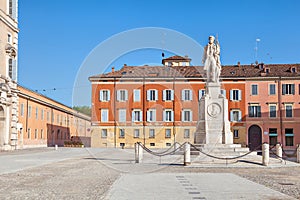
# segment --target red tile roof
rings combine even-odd
[[[191,61],[191,58],[190,58],[186,56],[184,57],[176,55],[174,56],[173,56],[163,59],[162,62],[167,61],[172,61],[170,60],[179,61],[179,60],[186,61]]]
[[[166,78],[203,78],[204,73],[203,66],[174,66],[170,67],[166,66],[124,66],[124,67],[116,71],[98,75],[92,76],[89,78],[91,81],[96,79],[115,78],[145,78],[149,77]],[[300,64],[264,64],[262,68],[258,65],[232,65],[222,66],[221,78],[248,78],[271,77],[300,77]],[[269,73],[264,72],[267,67],[269,69]],[[295,68],[296,72],[292,72],[292,68]]]

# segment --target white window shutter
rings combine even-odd
[[[231,122],[234,121],[233,116],[233,111],[230,111],[230,120]]]
[[[163,90],[163,101],[166,101],[166,90]]]
[[[226,90],[224,89],[222,89],[221,92],[221,93],[226,99]]]
[[[128,99],[128,90],[125,90],[125,101],[129,100]]]
[[[150,119],[150,112],[151,111],[147,110],[146,115],[147,120],[149,123]]]
[[[12,0],[12,16],[11,17],[16,20],[17,20],[17,7],[18,3],[17,5],[17,0]]]
[[[147,90],[147,101],[150,101],[150,90]]]
[[[189,90],[190,98],[189,100],[193,100],[193,91],[191,90]]]
[[[174,90],[171,90],[171,99],[173,102],[174,98]]]
[[[202,97],[202,90],[200,90],[198,91],[199,101]]]
[[[107,90],[108,94],[108,99],[106,100],[110,101],[110,90]]]
[[[193,113],[194,112],[190,111],[190,121],[193,121]]]
[[[238,121],[242,121],[242,112],[240,111],[238,111],[239,115],[238,113]]]
[[[233,90],[230,90],[230,100],[233,100]]]
[[[136,121],[135,120],[135,113],[133,109],[132,114],[132,122]]]
[[[100,96],[99,100],[102,101],[103,101],[103,90],[100,90],[99,94]]]
[[[139,111],[140,115],[140,121],[143,121],[143,112],[141,111]]]
[[[121,91],[119,90],[117,90],[117,101],[120,101]]]
[[[158,90],[155,90],[155,101],[159,100],[158,99]]]
[[[182,110],[181,113],[181,121],[185,121],[184,118],[184,110]]]
[[[174,111],[171,111],[171,120],[173,123],[174,119]]]
[[[166,110],[164,110],[163,113],[163,121],[166,121]]]
[[[238,90],[238,100],[242,100],[242,96],[241,98],[242,94],[242,91],[240,90]]]
[[[185,90],[182,90],[181,94],[182,93],[181,95],[181,99],[184,100],[185,100]]]

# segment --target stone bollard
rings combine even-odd
[[[189,143],[185,143],[184,148],[184,165],[186,166],[191,164],[190,153],[190,144]]]
[[[138,144],[140,143],[135,143],[135,163],[141,163],[143,156],[143,148]]]
[[[300,144],[298,144],[297,151],[297,162],[300,163]]]
[[[58,150],[58,145],[56,144],[55,146],[55,150]]]
[[[281,158],[282,158],[282,145],[279,143],[277,143],[276,146],[276,155]]]
[[[264,166],[268,166],[269,162],[269,145],[268,143],[264,143],[262,146],[262,163]]]

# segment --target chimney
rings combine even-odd
[[[112,68],[111,72],[115,72],[115,67],[113,65]]]
[[[238,61],[237,66],[240,67],[240,61]]]

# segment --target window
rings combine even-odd
[[[184,122],[188,122],[192,121],[192,111],[187,109],[186,109],[182,111],[182,121]]]
[[[205,95],[205,90],[203,89],[202,89],[198,91],[199,95],[199,101],[202,97],[203,96]]]
[[[140,130],[138,129],[134,129],[134,138],[139,138],[140,136]]]
[[[184,138],[190,138],[190,129],[184,129]]]
[[[192,99],[192,90],[187,89],[183,89],[185,90],[182,90],[182,100],[185,101],[191,101]]]
[[[274,145],[277,144],[277,129],[275,128],[269,128],[269,141],[270,145]]]
[[[124,148],[125,147],[125,143],[120,143],[120,147]]]
[[[140,110],[133,110],[132,113],[132,121],[135,122],[141,122],[142,120],[142,111]]]
[[[13,66],[12,59],[8,59],[8,75],[11,79],[12,78],[13,68]]]
[[[163,100],[166,101],[173,101],[174,99],[174,90],[166,89],[168,90],[163,90]]]
[[[251,85],[251,95],[258,95],[258,85]]]
[[[31,110],[32,108],[29,104],[28,109],[28,116],[30,119],[31,115]]]
[[[117,93],[117,101],[127,101],[128,99],[128,91],[126,90],[118,90]]]
[[[155,143],[150,143],[150,146],[155,146]]]
[[[149,132],[149,138],[155,138],[155,129],[150,129]]]
[[[139,89],[134,89],[133,92],[133,101],[136,102],[140,102],[141,96],[141,94],[139,93],[141,93]]]
[[[57,116],[57,124],[59,124],[60,118],[58,117],[60,117],[58,113]]]
[[[248,106],[249,117],[261,117],[261,106],[257,105],[252,105]]]
[[[172,66],[172,62],[168,62],[168,65],[169,67]]]
[[[11,58],[9,58],[8,61],[8,75],[12,80],[16,80],[17,77],[15,76],[17,76],[16,69],[17,71],[16,66],[16,60]]]
[[[293,117],[292,105],[290,104],[285,104],[285,109],[286,113],[285,111],[286,115],[286,119],[287,118]]]
[[[35,139],[39,138],[38,137],[38,129],[35,129]]]
[[[41,109],[41,120],[44,120],[44,111],[45,110]]]
[[[171,143],[166,143],[166,146],[169,147],[171,146]]]
[[[153,89],[149,90],[147,90],[147,100],[150,101],[157,101],[158,99],[158,91]]]
[[[293,84],[282,84],[282,95],[294,95],[295,93],[295,85]]]
[[[230,90],[230,100],[235,101],[240,101],[241,99],[241,90],[235,89],[234,90]]]
[[[100,90],[100,101],[105,102],[110,101],[110,91],[108,90]]]
[[[108,122],[108,109],[101,109],[101,122]]]
[[[22,102],[20,105],[20,115],[23,116],[24,116],[24,104]]]
[[[186,66],[186,62],[182,62],[182,66]]]
[[[296,73],[297,71],[295,67],[292,67],[291,70],[292,73]]]
[[[29,127],[27,133],[27,138],[30,139],[31,135],[31,129]]]
[[[172,110],[164,110],[163,114],[163,118],[165,122],[172,122],[174,119],[174,114]]]
[[[8,3],[8,13],[10,16],[11,17],[16,20],[17,18],[17,1],[15,0],[9,0]]]
[[[126,122],[126,109],[119,109],[119,122]]]
[[[293,129],[289,128],[285,129],[285,136],[286,146],[294,146],[294,136]]]
[[[225,89],[221,89],[221,93],[226,99],[226,90]]]
[[[47,111],[47,121],[50,121],[50,113],[51,112]]]
[[[242,120],[242,115],[240,110],[236,109],[235,110],[231,110],[230,113],[230,121],[234,122],[238,122]]]
[[[102,138],[106,138],[107,136],[107,129],[102,129],[101,132],[101,136]]]
[[[156,121],[156,110],[155,109],[151,109],[147,111],[147,120],[148,122],[152,122]]]
[[[276,116],[277,113],[276,112],[276,105],[272,104],[270,104],[269,107],[269,117],[272,118],[276,118],[277,114]]]
[[[167,138],[171,138],[171,129],[165,129],[165,137]]]
[[[38,119],[38,107],[36,107],[35,118]]]
[[[234,129],[233,132],[234,139],[235,138],[239,138],[239,130],[238,129]]]
[[[41,129],[40,134],[41,139],[43,139],[43,129]]]
[[[125,129],[119,129],[119,136],[120,138],[124,138],[125,136]]]
[[[7,38],[7,42],[10,44],[12,44],[12,35],[9,33],[8,32]]]
[[[269,87],[269,95],[275,95],[276,93],[276,85],[274,84],[270,84]]]

